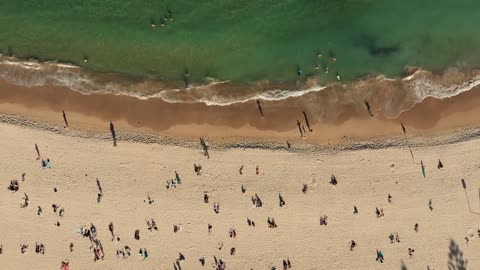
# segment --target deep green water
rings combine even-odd
[[[301,67],[304,75],[317,73],[320,78],[333,79],[338,72],[345,80],[373,73],[382,73],[391,76],[400,76],[406,65],[419,65],[425,68],[436,70],[451,66],[471,67],[480,64],[480,2],[471,0],[385,0],[381,1],[365,0],[212,0],[208,1],[180,0],[171,1],[157,0],[1,0],[0,5],[0,49],[5,54],[10,52],[17,57],[35,57],[41,60],[59,60],[102,71],[110,71],[144,77],[174,80],[183,80],[184,69],[188,69],[193,79],[201,80],[207,77],[243,81],[267,79],[274,80],[289,80],[297,78],[297,68]],[[161,18],[168,15],[169,8],[175,20],[167,22],[164,28],[160,28]],[[328,75],[314,69],[316,63],[331,70]],[[338,60],[334,63],[329,60],[329,54],[334,54]],[[158,25],[154,30],[149,26],[152,20]],[[318,59],[316,52],[322,52],[324,56]],[[83,63],[83,57],[88,57],[89,62]]]

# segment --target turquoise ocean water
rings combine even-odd
[[[429,70],[441,70],[450,66],[469,68],[480,64],[480,32],[477,27],[480,16],[480,2],[471,0],[406,0],[402,1],[384,0],[260,0],[256,1],[238,0],[212,0],[208,1],[174,0],[2,0],[0,4],[0,52],[22,58],[35,58],[41,61],[59,60],[93,70],[118,73],[142,78],[172,80],[182,80],[187,70],[192,80],[202,81],[209,77],[244,82],[262,80],[285,81],[297,79],[297,70],[302,69],[302,75],[310,75],[326,81],[334,80],[337,74],[348,80],[371,74],[384,74],[399,78],[407,65],[417,65]],[[329,74],[324,72],[328,66]]]

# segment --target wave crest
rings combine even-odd
[[[168,82],[156,80],[148,80],[132,78],[117,74],[110,74],[91,71],[69,64],[53,62],[39,62],[34,60],[24,61],[0,55],[0,78],[15,84],[29,87],[51,85],[67,87],[85,94],[98,93],[135,96],[142,99],[159,98],[170,103],[204,103],[209,106],[227,106],[239,103],[243,103],[258,99],[274,102],[284,101],[291,98],[325,107],[333,106],[336,104],[362,106],[366,99],[378,110],[382,110],[386,117],[395,117],[404,111],[408,110],[428,97],[442,99],[454,96],[480,85],[480,72],[475,70],[463,71],[456,68],[450,68],[441,74],[437,74],[417,68],[409,68],[410,72],[409,76],[398,79],[381,76],[363,78],[355,81],[343,83],[330,83],[322,85],[320,81],[313,77],[301,82],[281,82],[259,81],[246,84],[227,81],[218,81],[212,80],[207,84],[195,85],[185,88],[183,82]]]

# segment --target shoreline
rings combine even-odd
[[[342,81],[321,79],[315,74],[303,75],[294,80],[256,80],[247,82],[223,80],[208,77],[202,81],[191,82],[186,86],[187,76],[182,80],[166,80],[138,77],[133,77],[127,74],[103,72],[93,70],[67,63],[53,61],[41,62],[35,59],[28,59],[24,60],[11,57],[5,57],[0,54],[0,79],[15,85],[26,87],[59,86],[85,94],[95,94],[120,95],[142,99],[156,98],[169,103],[203,103],[209,106],[227,106],[254,101],[258,99],[270,102],[282,101],[291,98],[303,98],[317,95],[321,91],[333,92],[337,99],[342,99],[346,102],[363,104],[363,99],[377,99],[376,106],[383,108],[386,118],[396,118],[404,111],[408,110],[428,96],[440,99],[451,97],[480,85],[480,69],[471,68],[447,67],[442,70],[427,70],[417,66],[405,66],[402,76],[390,78],[382,74],[373,73],[357,77],[352,80]]]
[[[293,117],[287,114],[289,110],[297,110],[296,118],[301,119],[301,110],[295,107],[295,102],[289,106],[273,103],[270,109],[274,109],[265,118],[261,118],[254,102],[232,106],[207,106],[203,104],[171,104],[155,99],[144,100],[132,97],[98,94],[85,95],[62,87],[19,87],[2,81],[0,85],[0,122],[52,131],[62,134],[111,140],[107,122],[112,119],[119,134],[119,140],[176,145],[191,147],[199,147],[198,138],[203,137],[212,144],[213,149],[232,148],[252,148],[277,149],[295,151],[342,150],[374,149],[406,146],[400,125],[402,121],[407,128],[409,143],[412,147],[441,145],[470,140],[480,136],[480,120],[476,116],[480,111],[480,86],[448,99],[427,98],[411,110],[403,113],[396,119],[389,119],[377,115],[372,118],[355,108],[349,107],[349,111],[332,121],[315,119],[315,115],[310,115],[313,131],[304,139],[300,138]],[[156,121],[154,115],[159,111],[164,113],[171,111],[177,118],[178,124],[164,117]],[[61,115],[62,108],[66,111],[71,126],[65,129]],[[283,120],[290,118],[290,124],[287,128],[277,124]],[[273,118],[274,124],[264,123],[266,118]],[[286,147],[287,139],[292,144],[291,150]],[[221,114],[229,112],[229,116],[223,119]],[[133,118],[139,119],[140,124],[136,123]],[[38,95],[37,91],[42,91],[42,95]]]

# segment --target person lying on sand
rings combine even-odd
[[[21,254],[23,254],[27,251],[28,247],[28,245],[26,244],[22,244],[20,245],[21,249]]]

